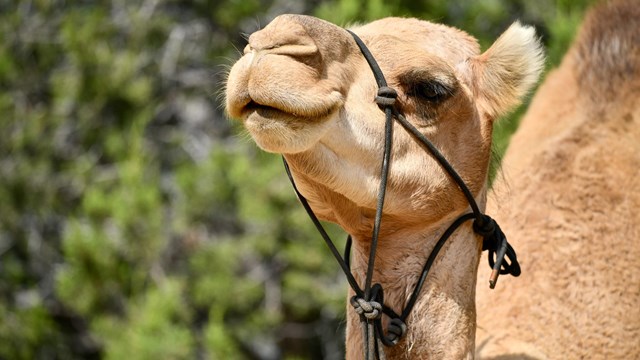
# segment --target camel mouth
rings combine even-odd
[[[253,100],[250,100],[242,109],[243,118],[248,118],[251,114],[255,113],[259,114],[262,118],[274,118],[291,117],[292,114],[272,106],[260,104]]]
[[[262,149],[269,152],[282,154],[287,153],[291,154],[306,151],[319,141],[326,132],[334,117],[337,107],[330,108],[321,114],[308,112],[303,113],[293,110],[280,108],[280,104],[276,106],[262,104],[252,99],[247,99],[247,103],[240,109],[243,126]]]
[[[247,120],[256,113],[260,118],[277,121],[296,122],[312,122],[310,123],[322,122],[327,119],[336,112],[338,104],[321,109],[317,108],[305,108],[301,106],[299,109],[287,106],[288,105],[281,106],[261,103],[250,97],[247,102],[240,111],[242,119]]]

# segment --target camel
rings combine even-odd
[[[521,256],[522,276],[516,280],[506,277],[500,287],[490,293],[480,285],[477,291],[478,323],[478,358],[491,359],[639,359],[640,355],[640,9],[638,1],[603,3],[588,13],[575,41],[558,68],[549,74],[534,98],[503,159],[503,176],[495,183],[487,211],[495,216]]]
[[[313,17],[298,15],[280,15],[264,28],[252,34],[242,56],[231,69],[226,85],[226,109],[231,118],[239,119],[258,146],[269,152],[283,154],[298,188],[320,219],[337,223],[354,238],[351,265],[357,281],[361,283],[367,266],[379,183],[385,116],[374,101],[378,89],[370,68],[353,38],[345,29]],[[504,32],[489,49],[481,54],[477,40],[459,29],[410,18],[386,18],[350,29],[362,39],[378,62],[390,86],[398,92],[396,106],[414,126],[434,143],[462,177],[480,206],[485,207],[492,129],[497,118],[514,107],[536,82],[543,66],[543,51],[533,28],[515,23]],[[469,205],[457,186],[413,138],[396,124],[394,128],[392,157],[373,280],[384,288],[386,305],[399,312],[409,296],[436,241],[453,220],[468,211]],[[441,250],[407,322],[408,331],[396,346],[383,349],[388,359],[458,359],[474,357],[476,321],[475,296],[476,278],[482,243],[469,222],[458,229]],[[358,327],[358,316],[351,307],[347,312],[347,359],[361,359],[363,338]]]

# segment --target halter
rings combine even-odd
[[[406,321],[414,306],[428,274],[439,252],[451,235],[466,221],[473,220],[473,231],[483,237],[483,251],[488,249],[488,261],[492,270],[489,281],[490,288],[495,288],[499,274],[510,274],[517,277],[521,272],[515,251],[507,241],[505,236],[495,220],[481,212],[471,192],[457,172],[434,145],[408,121],[395,107],[397,92],[388,86],[384,76],[376,61],[366,46],[356,34],[347,30],[353,37],[370,67],[378,86],[378,91],[375,101],[385,112],[385,129],[384,146],[379,189],[369,257],[364,287],[360,287],[350,269],[350,252],[352,241],[351,235],[348,235],[343,258],[323,227],[304,196],[299,192],[287,163],[283,158],[285,169],[297,196],[343,271],[351,288],[356,293],[349,301],[359,315],[363,333],[365,360],[386,359],[381,345],[392,347],[397,344],[407,331]],[[376,283],[372,285],[372,278],[388,178],[392,144],[394,119],[424,147],[461,190],[470,206],[471,212],[458,217],[446,230],[437,242],[425,263],[419,278],[401,314],[397,314],[394,310],[385,305],[382,286]],[[386,333],[382,330],[381,314],[387,315],[390,319]],[[510,262],[504,261],[506,256]]]

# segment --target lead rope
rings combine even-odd
[[[407,332],[406,320],[414,306],[430,269],[442,247],[454,232],[465,222],[473,219],[473,231],[483,237],[483,250],[488,250],[488,260],[492,271],[489,281],[491,289],[495,288],[499,274],[510,274],[518,277],[521,272],[515,251],[507,241],[506,237],[496,222],[489,216],[481,212],[472,194],[460,176],[446,159],[430,141],[412,125],[405,118],[395,107],[397,92],[388,86],[381,70],[369,50],[359,37],[352,32],[347,30],[353,37],[372,70],[379,89],[375,101],[385,111],[385,141],[376,211],[364,289],[361,289],[351,272],[349,262],[352,239],[348,236],[343,258],[318,219],[304,196],[299,192],[287,163],[283,156],[285,169],[297,196],[346,276],[347,280],[355,295],[350,299],[350,303],[360,318],[363,339],[365,359],[370,360],[378,359],[385,360],[385,353],[382,345],[394,347]],[[393,132],[394,118],[400,125],[422,144],[462,191],[468,202],[472,212],[461,216],[450,225],[437,242],[424,265],[420,276],[400,316],[384,304],[383,288],[380,284],[372,284],[375,257],[388,179]],[[382,328],[381,318],[383,313],[390,317],[386,335]],[[505,257],[510,261],[505,263]]]

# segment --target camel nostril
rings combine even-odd
[[[249,38],[249,47],[255,51],[282,55],[295,56],[308,56],[319,52],[315,42],[304,27],[296,21],[286,23],[288,26],[275,26],[278,24],[271,24],[265,28],[252,34]]]
[[[279,42],[266,45],[260,44],[255,44],[251,43],[247,47],[249,51],[254,50],[261,52],[270,54],[283,55],[295,57],[304,57],[313,55],[318,53],[318,49],[316,45],[312,43],[308,44],[303,44],[281,43]],[[245,54],[247,53],[247,49],[245,49]]]
[[[318,48],[313,44],[309,45],[288,45],[282,46],[275,52],[278,54],[291,56],[296,57],[301,57],[314,55],[318,52]]]

